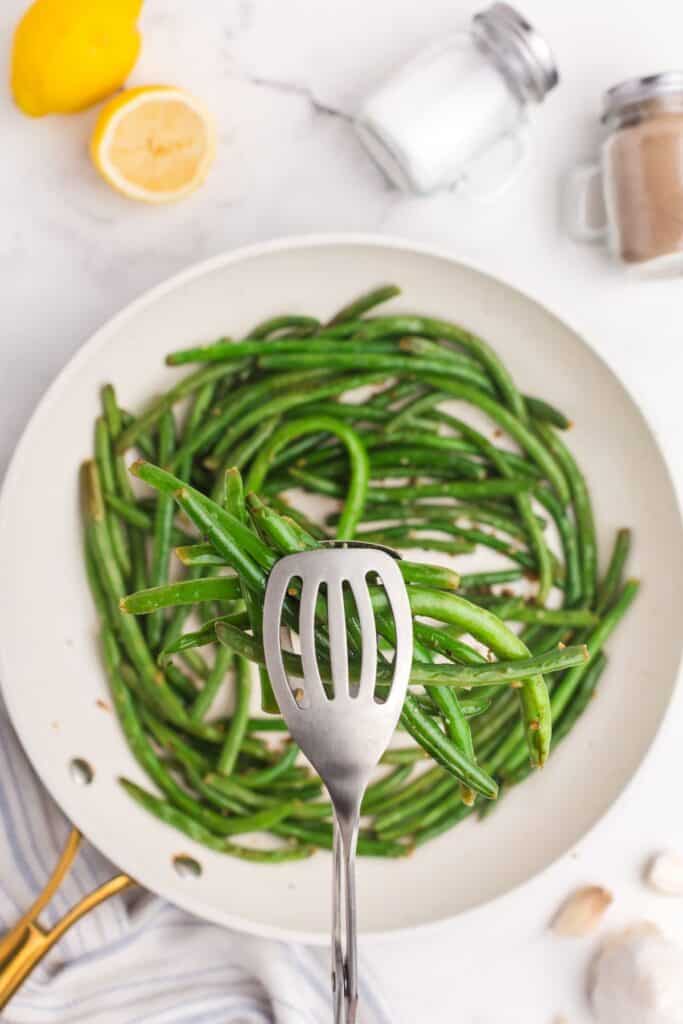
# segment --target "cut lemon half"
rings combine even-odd
[[[110,185],[130,198],[156,203],[172,201],[187,195],[199,186],[205,178],[215,156],[215,131],[212,118],[200,102],[179,88],[159,86],[147,86],[128,90],[111,100],[102,110],[91,139],[90,150],[95,167]]]

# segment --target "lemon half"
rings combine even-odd
[[[215,155],[215,130],[212,118],[200,102],[180,88],[162,86],[146,86],[125,91],[109,102],[101,112],[91,140],[90,151],[95,166],[108,183],[128,197],[154,203],[173,201],[190,193],[204,181]]]

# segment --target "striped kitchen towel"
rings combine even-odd
[[[204,1024],[329,1024],[331,1018],[328,951],[257,939],[208,924],[151,895],[132,890],[105,903],[71,929],[12,999],[1,1018],[8,1024]],[[5,713],[0,706],[0,807],[3,827],[0,842],[0,931],[6,931],[31,904],[53,869],[68,833],[68,823],[41,785],[26,758]],[[48,927],[87,892],[116,872],[114,867],[94,849],[84,844],[75,865],[42,919]],[[361,982],[361,1024],[396,1024],[396,1018],[379,997],[365,964]]]

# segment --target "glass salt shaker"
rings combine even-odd
[[[544,40],[514,8],[505,3],[495,3],[473,17],[468,30],[451,34],[398,69],[363,101],[356,119],[356,128],[366,148],[395,185],[405,191],[423,195],[458,185],[470,186],[470,191],[484,195],[501,190],[509,183],[526,155],[528,107],[541,102],[559,80],[553,54]]]

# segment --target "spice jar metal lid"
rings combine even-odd
[[[473,16],[472,29],[475,39],[497,62],[501,71],[509,78],[525,100],[534,100],[540,103],[551,89],[558,84],[559,74],[552,51],[544,39],[515,8],[506,3],[498,2]]]
[[[603,98],[603,109],[601,118],[604,123],[622,114],[630,108],[653,100],[683,98],[683,71],[670,71],[626,80],[607,90]]]

